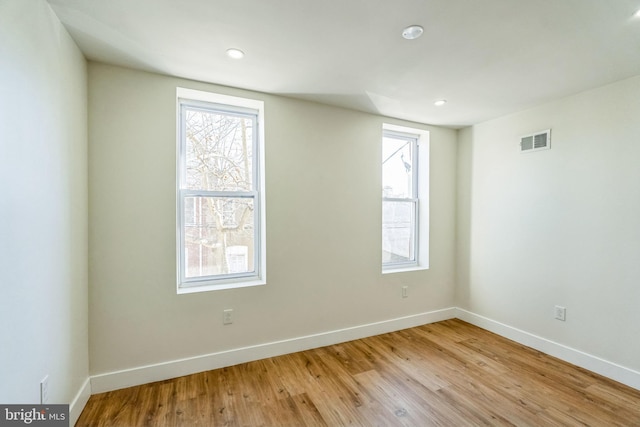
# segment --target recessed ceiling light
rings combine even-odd
[[[244,52],[238,49],[234,48],[228,48],[226,52],[228,57],[235,59],[240,59],[244,57]]]
[[[640,9],[636,11],[634,15],[634,17],[639,18],[640,18]]]
[[[424,30],[422,26],[418,25],[412,25],[405,28],[402,33],[402,37],[408,40],[412,40],[417,38],[421,36],[422,35]]]
[[[435,106],[442,106],[446,104],[447,102],[446,100],[442,99],[443,100],[439,100],[435,102],[434,103]]]

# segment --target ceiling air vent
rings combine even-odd
[[[520,146],[521,152],[527,152],[550,149],[550,136],[551,130],[549,129],[547,130],[538,132],[531,134],[525,135],[520,138]]]

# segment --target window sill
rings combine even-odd
[[[177,291],[178,294],[187,294],[203,292],[232,289],[265,285],[266,285],[266,281],[261,279],[255,279],[253,280],[249,280],[233,282],[212,283],[208,283],[200,285],[184,286],[178,286]]]
[[[428,266],[412,265],[408,266],[396,267],[391,267],[385,268],[382,270],[382,274],[388,274],[399,273],[415,271],[428,270],[429,268]]]

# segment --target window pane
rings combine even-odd
[[[407,202],[383,201],[382,252],[383,264],[392,263],[410,262],[415,261],[414,241],[416,202],[410,201]]]
[[[412,140],[383,136],[382,153],[383,197],[394,198],[414,198],[412,184],[413,178],[412,169],[413,165],[412,156]]]
[[[185,278],[193,278],[223,274],[250,273],[255,271],[254,258],[255,239],[254,234],[254,198],[208,197],[186,197],[184,201],[184,248]]]
[[[213,111],[205,111],[194,108],[185,107],[185,139],[186,173],[185,188],[213,191],[251,191],[253,187],[252,178],[253,118],[239,116]]]

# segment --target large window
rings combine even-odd
[[[428,267],[428,132],[403,128],[386,125],[383,130],[382,149],[382,258],[383,272],[389,272]]]
[[[185,292],[261,284],[265,284],[264,239],[264,205],[262,147],[262,102],[230,97],[179,88],[178,93],[178,240],[178,291]]]

